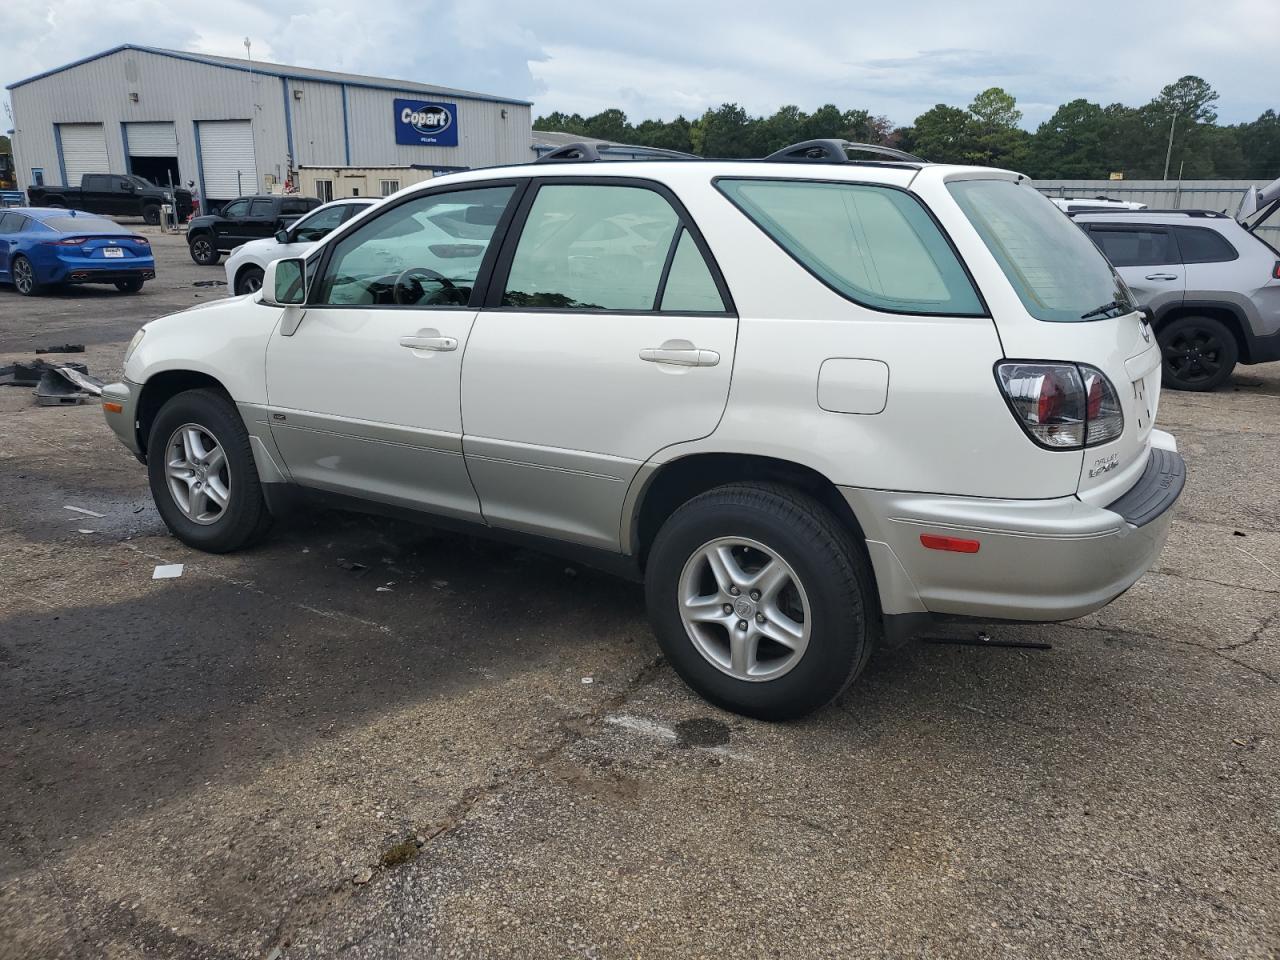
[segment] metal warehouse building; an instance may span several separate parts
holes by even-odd
[[[278,191],[302,166],[408,168],[443,171],[530,161],[531,105],[526,101],[422,84],[128,44],[9,85],[14,125],[14,151],[19,185],[58,184],[76,187],[84,173],[135,173],[161,184],[195,182],[205,200],[215,203],[249,193]]]

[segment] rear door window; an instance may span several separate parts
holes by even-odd
[[[1202,227],[1178,226],[1174,228],[1183,264],[1227,262],[1238,259],[1239,253],[1227,239],[1214,230]]]
[[[272,216],[274,204],[272,200],[253,200],[248,215],[252,217],[265,218]]]
[[[1089,227],[1090,236],[1115,267],[1170,265],[1180,262],[1177,247],[1170,228],[1154,226],[1100,226],[1095,224]]]
[[[952,247],[920,202],[906,191],[878,185],[847,183],[749,179],[720,179],[716,186],[772,239],[819,280],[848,299],[873,309],[895,313],[973,316],[985,315],[985,308]]]

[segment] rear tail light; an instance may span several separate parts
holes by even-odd
[[[149,246],[149,241],[147,238],[140,236],[132,236],[128,239],[130,239],[134,242],[145,246]]]
[[[1124,419],[1117,393],[1107,377],[1097,368],[1083,364],[1011,362],[996,365],[997,379],[1015,417],[1032,440],[1046,449],[1076,450],[1114,440],[1123,433]]]
[[[1280,279],[1280,261],[1277,261],[1274,266],[1273,271],[1272,277],[1275,279]]]
[[[87,242],[87,238],[83,237],[74,237],[72,238],[65,238],[53,241],[54,245],[63,246],[81,246]]]

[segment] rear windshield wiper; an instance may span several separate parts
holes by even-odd
[[[1121,311],[1115,315],[1116,317],[1130,310],[1130,305],[1114,300],[1088,311],[1080,316],[1080,320],[1087,320],[1103,317],[1113,310]]]

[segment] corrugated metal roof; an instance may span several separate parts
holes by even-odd
[[[135,44],[124,44],[9,84],[5,89],[12,89],[124,50],[134,50],[243,71],[288,78],[391,90],[487,101],[523,106],[532,106],[530,101],[410,81],[333,71],[314,68],[175,50]]]

